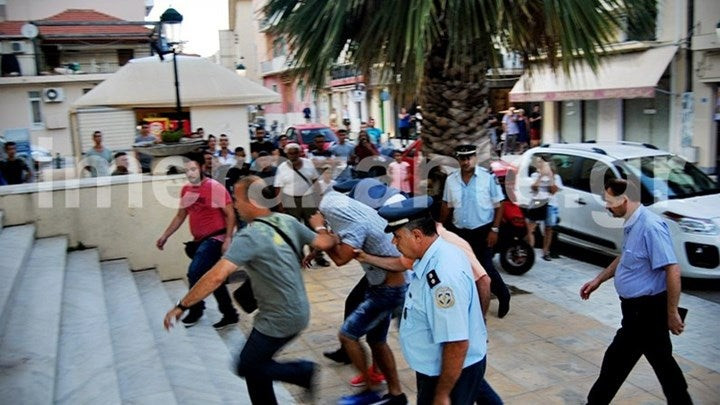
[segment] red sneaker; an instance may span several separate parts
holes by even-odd
[[[375,385],[381,384],[386,382],[385,376],[381,372],[377,371],[374,366],[371,366],[368,371],[372,384]],[[350,380],[350,384],[354,387],[361,387],[367,385],[362,374],[358,374],[358,375],[354,377]]]

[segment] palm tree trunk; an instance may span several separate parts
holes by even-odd
[[[488,120],[488,102],[489,90],[486,80],[487,64],[466,62],[455,68],[445,69],[445,58],[446,41],[439,41],[431,50],[425,71],[420,94],[423,118],[422,133],[424,152],[452,156],[454,147],[459,144],[472,144],[477,146],[481,162],[490,158],[490,146],[489,131],[484,127]]]

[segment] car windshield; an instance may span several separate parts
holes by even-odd
[[[622,162],[622,168],[634,175],[640,177],[643,188],[649,191],[655,201],[671,199],[685,198],[720,193],[719,185],[694,165],[675,155],[662,155],[627,159]]]
[[[314,138],[318,135],[324,136],[326,141],[332,143],[337,142],[337,138],[335,134],[331,129],[327,128],[316,128],[310,129],[300,130],[301,135],[303,144],[309,145],[314,143]]]

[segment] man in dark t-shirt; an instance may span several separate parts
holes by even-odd
[[[30,177],[30,170],[24,159],[16,157],[17,151],[17,147],[15,142],[7,142],[5,145],[5,151],[8,158],[4,161],[0,162],[0,172],[6,183],[10,185],[15,184],[20,184],[28,182]]]
[[[531,147],[539,145],[541,140],[542,116],[540,112],[540,105],[534,105],[532,111],[529,116],[530,130],[530,145]]]
[[[255,133],[255,138],[250,144],[250,150],[251,156],[253,160],[257,159],[259,153],[263,151],[267,152],[268,154],[272,154],[272,152],[275,148],[273,144],[268,140],[265,139],[266,133],[264,127],[257,127]]]

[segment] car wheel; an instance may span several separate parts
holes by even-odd
[[[514,275],[522,275],[531,269],[535,260],[535,255],[534,251],[527,242],[518,239],[513,241],[505,246],[500,251],[500,264],[507,273]]]

